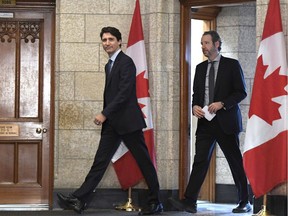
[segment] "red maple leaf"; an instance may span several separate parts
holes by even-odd
[[[149,83],[148,79],[144,78],[144,76],[146,71],[144,71],[142,72],[136,76],[136,90],[137,98],[149,97]]]
[[[140,73],[136,76],[136,93],[138,100],[139,98],[150,97],[149,92],[149,83],[148,79],[144,78],[145,72],[147,71],[144,71]],[[140,103],[138,103],[141,109],[141,110],[147,105]],[[144,118],[147,118],[143,111],[142,111]]]
[[[141,110],[147,105],[140,103],[138,103],[141,109]],[[142,113],[144,118],[148,118],[147,117],[144,113],[143,110]]]
[[[257,61],[256,71],[251,99],[249,114],[249,119],[252,115],[256,115],[271,125],[273,121],[281,118],[278,108],[282,105],[272,101],[273,98],[283,95],[288,95],[284,88],[287,84],[287,76],[279,74],[280,68],[279,66],[274,72],[264,79],[264,75],[268,66],[263,64],[263,59],[261,54]]]

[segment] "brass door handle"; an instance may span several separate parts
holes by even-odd
[[[47,133],[48,129],[47,131],[47,128],[42,128],[44,129],[40,128],[37,128],[36,131],[37,135],[38,134],[42,133],[40,132]]]

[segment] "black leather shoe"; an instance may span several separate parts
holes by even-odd
[[[153,203],[149,205],[141,210],[138,215],[152,215],[161,214],[163,211],[163,207],[162,203]]]
[[[176,210],[185,211],[191,213],[196,213],[197,211],[197,204],[195,202],[185,199],[181,200],[170,197],[168,200],[174,208],[178,209]]]
[[[77,212],[77,213],[82,214],[86,206],[86,203],[81,202],[80,200],[72,195],[66,196],[61,193],[57,193],[57,196],[60,202],[61,203],[65,205],[68,209],[72,209]]]
[[[245,202],[241,201],[237,206],[237,207],[232,210],[233,213],[245,213],[251,211],[251,207],[249,203],[250,202]]]

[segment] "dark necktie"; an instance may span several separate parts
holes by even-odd
[[[107,64],[107,73],[110,74],[112,66],[113,61],[110,59],[109,60]]]
[[[215,77],[214,62],[216,61],[212,61],[211,63],[210,61],[211,65],[209,73],[209,104],[213,103],[214,97],[214,81]]]

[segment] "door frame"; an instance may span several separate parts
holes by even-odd
[[[189,83],[191,71],[191,17],[192,19],[191,7],[208,7],[242,3],[247,2],[254,2],[257,0],[190,0],[180,0],[180,117],[179,126],[180,130],[179,139],[179,193],[179,198],[183,198],[190,174],[190,165],[191,161],[190,156],[190,148],[189,129],[190,115],[191,110],[190,105],[191,104],[190,97],[191,93],[189,89],[191,84]],[[214,186],[210,184],[215,184],[215,176],[210,176],[209,178],[210,188]],[[214,196],[213,191],[209,190],[210,198]]]

